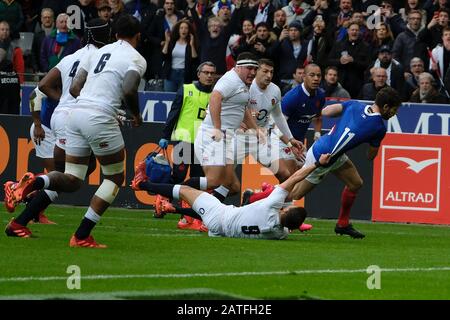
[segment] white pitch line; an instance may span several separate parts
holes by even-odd
[[[92,275],[80,276],[84,280],[122,279],[141,278],[145,278],[149,279],[154,278],[188,278],[205,277],[209,278],[218,277],[253,276],[288,275],[315,274],[355,273],[367,273],[367,269],[323,269],[321,270],[304,270],[282,271],[250,272],[211,273],[199,273],[177,274],[149,274],[123,275],[119,274],[115,275]],[[41,281],[48,281],[67,280],[67,277],[58,276],[42,277],[24,277],[0,278],[0,282],[18,282]],[[425,272],[446,271],[450,271],[450,266],[446,267],[413,268],[381,268],[380,272]]]

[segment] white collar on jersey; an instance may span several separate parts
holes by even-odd
[[[310,95],[309,91],[305,88],[304,81],[301,85],[302,89],[307,96],[309,97]]]
[[[372,106],[367,105],[364,109],[364,113],[368,116],[380,116],[382,115],[378,112],[373,112],[373,108],[371,113],[370,111],[369,113],[368,109]]]

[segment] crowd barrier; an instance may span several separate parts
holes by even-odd
[[[450,224],[449,212],[450,208],[446,195],[450,194],[450,180],[445,169],[450,152],[448,148],[449,141],[450,105],[432,105],[405,103],[399,110],[398,114],[387,122],[388,134],[383,142],[379,155],[373,164],[366,159],[367,146],[362,146],[348,153],[365,182],[352,209],[352,218],[381,221],[439,223]],[[126,181],[114,204],[123,207],[147,207],[153,204],[154,198],[144,192],[135,192],[128,187],[133,175],[133,168],[138,161],[155,148],[174,97],[174,93],[150,92],[139,92],[140,108],[146,122],[141,128],[123,128],[127,148],[126,169]],[[3,150],[0,159],[0,172],[1,182],[11,179],[16,179],[27,171],[41,172],[42,168],[39,160],[35,157],[32,143],[29,138],[30,117],[7,116],[3,114],[0,118],[0,142]],[[305,206],[311,216],[323,218],[337,218],[343,184],[331,175],[305,198]],[[276,179],[258,164],[248,161],[238,169],[238,175],[242,182],[242,191],[247,188],[258,189],[263,181],[277,183]],[[98,167],[87,181],[87,186],[76,193],[62,196],[58,203],[78,205],[86,205],[100,183],[100,172]],[[30,114],[27,98],[33,87],[23,86],[22,115]],[[337,120],[323,118],[323,131],[329,130]],[[228,203],[239,204],[239,197],[233,197]],[[308,132],[308,141],[312,141],[312,132]],[[414,207],[411,203],[421,203],[422,207]],[[405,158],[392,162],[391,158]],[[421,186],[417,190],[409,186]],[[0,190],[0,197],[3,198],[3,190]]]

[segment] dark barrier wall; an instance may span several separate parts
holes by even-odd
[[[27,116],[18,116],[0,115],[0,144],[1,148],[0,161],[0,181],[2,185],[8,180],[12,180],[19,179],[25,172],[30,171],[35,173],[39,173],[43,172],[43,167],[39,158],[35,156],[34,146],[29,137],[29,131],[32,121],[31,117]],[[113,204],[115,206],[134,208],[148,208],[153,202],[153,197],[149,196],[146,192],[135,192],[129,186],[133,177],[135,164],[144,159],[147,154],[156,148],[164,125],[160,123],[144,123],[141,127],[135,128],[126,127],[122,128],[123,135],[126,147],[126,157],[125,182]],[[61,204],[80,205],[85,206],[89,204],[90,199],[97,189],[101,181],[99,165],[96,170],[87,180],[85,185],[77,192],[69,194],[63,194],[56,202]],[[229,197],[226,203],[231,204],[239,204],[239,196]],[[4,190],[0,187],[0,201],[4,200]],[[241,173],[241,168],[239,165],[236,170],[239,177]]]

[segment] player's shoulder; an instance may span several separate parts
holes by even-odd
[[[320,100],[321,99],[325,98],[326,94],[325,95],[325,91],[324,89],[319,87],[317,90],[317,96]]]
[[[272,82],[271,82],[268,87],[268,92],[272,95],[277,97],[281,97],[281,91],[279,87],[280,86],[278,86]]]

